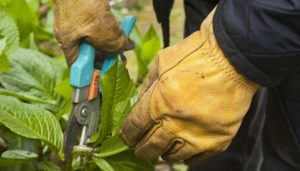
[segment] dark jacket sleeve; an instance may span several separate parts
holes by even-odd
[[[285,77],[290,74],[300,70],[300,0],[221,0],[217,8],[213,21],[214,31],[219,44],[226,56],[237,70],[258,83],[265,86],[273,86],[280,82]]]

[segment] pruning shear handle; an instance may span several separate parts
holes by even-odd
[[[78,57],[71,67],[70,80],[70,84],[73,88],[72,107],[72,111],[64,133],[64,146],[63,150],[65,155],[65,159],[68,163],[70,160],[72,155],[73,147],[76,143],[76,137],[82,126],[82,132],[79,145],[85,145],[90,136],[96,132],[99,124],[99,116],[102,100],[101,92],[100,91],[99,76],[104,74],[108,70],[110,69],[117,59],[117,55],[124,52],[114,53],[108,53],[105,57],[103,65],[101,71],[97,71],[94,67],[95,57],[95,48],[87,42],[83,41],[80,46],[80,51]],[[121,21],[121,26],[124,32],[126,37],[128,38],[131,32],[136,21],[136,18],[132,16],[126,16],[122,22]]]
[[[83,41],[80,46],[80,51],[77,60],[72,64],[71,69],[70,83],[72,87],[81,88],[87,86],[91,83],[93,73],[94,69],[95,53],[95,48],[91,45],[88,43]],[[136,21],[136,17],[132,16],[127,16],[122,20],[121,24],[121,28],[123,29],[126,38],[128,38],[131,32]],[[119,53],[113,53],[113,52],[107,54],[104,60],[103,67],[102,65],[101,73],[102,75],[114,64]]]

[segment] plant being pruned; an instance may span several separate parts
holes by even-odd
[[[37,170],[64,170],[66,166],[63,162],[62,144],[63,140],[63,131],[70,113],[72,88],[70,87],[68,78],[69,70],[61,57],[52,58],[44,54],[45,50],[40,48],[38,43],[42,41],[48,41],[53,42],[53,36],[45,24],[39,20],[38,13],[38,0],[29,1],[15,0],[8,1],[0,1],[0,16],[1,20],[0,25],[0,138],[9,143],[9,148],[4,150],[0,158],[0,170],[20,170],[24,171],[28,170],[32,171]],[[103,93],[103,100],[98,131],[91,137],[88,143],[89,148],[85,149],[74,149],[74,159],[78,154],[85,155],[88,159],[85,163],[81,163],[74,161],[72,166],[74,170],[98,170],[113,171],[130,170],[128,171],[150,170],[154,170],[154,163],[136,158],[133,152],[129,147],[125,145],[118,135],[121,127],[124,121],[135,103],[136,99],[137,91],[135,83],[130,78],[127,69],[121,60],[117,60],[115,64],[101,77],[100,82]],[[25,10],[31,15],[26,15],[22,12],[18,11],[16,5],[17,3],[21,3]]]

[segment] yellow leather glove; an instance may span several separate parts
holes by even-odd
[[[93,45],[97,50],[106,51],[118,51],[125,48],[126,44],[126,39],[122,30],[112,14],[107,0],[56,0],[55,7],[54,30],[56,38],[60,44],[65,54],[68,64],[70,65],[76,60],[79,50],[80,39],[84,39]]]
[[[140,99],[122,128],[121,135],[125,142],[130,146],[134,147],[137,156],[148,159],[154,159],[161,155],[164,160],[175,161],[183,160],[189,165],[226,150],[239,128],[243,118],[249,107],[254,94],[259,86],[236,71],[226,58],[217,43],[213,32],[212,19],[214,10],[206,19],[203,23],[200,30],[176,45],[160,51],[153,67],[142,85]]]

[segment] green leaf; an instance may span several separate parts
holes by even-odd
[[[9,70],[9,66],[10,66],[9,62],[5,53],[1,53],[3,54],[0,54],[0,72],[8,72]]]
[[[4,7],[9,14],[13,17],[17,24],[19,29],[20,34],[20,38],[21,42],[28,37],[31,32],[37,27],[38,27],[39,22],[39,18],[38,14],[33,10],[37,7],[28,7],[31,6],[37,6],[33,4],[28,5],[26,1],[24,0],[12,0]]]
[[[3,36],[4,37],[0,38],[0,53],[1,55],[4,51],[6,46],[6,38]]]
[[[32,50],[38,50],[38,47],[34,39],[35,36],[34,33],[30,33],[27,38],[24,38],[23,41],[22,41],[20,46],[25,47]]]
[[[39,162],[38,165],[37,164],[39,170],[48,171],[61,171],[61,169],[53,163],[46,161],[42,161],[44,162]]]
[[[132,107],[129,100],[128,102],[128,99],[117,103],[116,102],[115,108],[113,112],[112,131],[112,136],[114,136],[118,135],[121,128],[124,122],[132,108]],[[131,98],[132,97],[136,94],[131,94]],[[133,92],[136,93],[138,92]]]
[[[38,140],[32,139],[27,138],[17,134],[11,131],[7,128],[6,128],[1,132],[1,136],[7,140],[9,144],[9,149],[20,149],[37,153],[39,152],[38,145],[39,147],[40,143]]]
[[[22,151],[28,151],[32,153],[38,154],[38,150],[39,144],[38,140],[33,139],[29,139],[16,134],[4,127],[2,127],[1,130],[1,137],[5,138],[9,144],[9,149],[14,151],[20,149],[22,149]],[[4,170],[27,170],[23,168],[26,168],[31,167],[33,164],[37,159],[36,158],[24,159],[17,159],[0,157],[0,168]],[[9,168],[4,168],[4,167],[8,167]]]
[[[109,162],[102,158],[98,158],[94,157],[92,158],[93,160],[101,170],[106,171],[115,171],[113,167],[111,166]]]
[[[9,67],[10,65],[6,55],[5,49],[6,47],[6,39],[5,37],[1,39],[0,40],[0,72],[7,72],[9,71]]]
[[[143,79],[147,74],[148,73],[148,69],[147,64],[143,61],[141,53],[141,49],[139,47],[135,47],[134,51],[136,56],[138,66],[138,70],[137,81],[139,84],[142,83]]]
[[[143,79],[147,74],[151,63],[159,50],[160,50],[161,46],[161,43],[160,38],[154,28],[153,25],[151,25],[143,38],[141,34],[141,33],[137,26],[134,27],[130,36],[130,37],[135,43],[135,48],[134,50],[138,66],[138,70],[137,77],[138,83],[141,83]],[[111,10],[114,15],[117,19],[117,20],[121,21],[126,15],[119,10],[114,9],[112,8]]]
[[[1,40],[5,41],[5,49],[1,49],[6,51],[5,52],[9,55],[15,51],[18,48],[19,44],[19,33],[16,24],[11,16],[4,10],[3,11],[3,7],[0,6],[0,16],[1,20],[0,25],[0,32]],[[4,43],[2,41],[2,47]],[[1,55],[1,51],[0,49],[0,53]]]
[[[150,161],[141,160],[135,156],[133,151],[131,149],[130,151],[126,151],[110,157],[103,158],[95,157],[95,156],[92,158],[93,160],[98,166],[100,168],[103,170],[108,171],[153,171],[154,169],[154,163]]]
[[[2,94],[16,97],[22,100],[40,105],[56,114],[61,108],[63,108],[66,102],[64,98],[55,91],[56,85],[61,82],[66,66],[60,62],[56,60],[52,59],[45,55],[36,51],[29,50],[23,49],[19,49],[11,55],[9,59],[10,59],[11,67],[9,72],[5,73],[0,73],[0,83],[2,84],[3,88],[0,87],[0,94]]]
[[[53,34],[44,28],[40,26],[39,27],[35,27],[34,34],[35,32],[35,38],[38,40],[43,41],[52,40],[53,38]]]
[[[3,167],[13,167],[17,165],[18,164],[28,163],[30,161],[37,158],[38,156],[37,154],[29,151],[23,150],[8,150],[3,153],[2,154],[0,158],[0,168]]]
[[[68,78],[63,80],[55,87],[55,91],[59,93],[61,95],[66,99],[71,100],[72,96],[73,89],[70,85],[70,79]]]
[[[71,101],[73,90],[74,89],[70,86],[70,82],[69,78],[65,78],[67,79],[63,79],[55,88],[55,91],[62,96],[63,96],[66,101],[66,102],[63,108],[59,108],[61,109],[56,113],[56,117],[59,121],[63,115],[68,113],[69,114],[71,110],[72,105]]]
[[[0,95],[0,122],[12,131],[18,134],[28,138],[37,139],[41,140],[56,150],[56,152],[60,152],[62,149],[63,137],[60,125],[54,116],[49,112],[37,106],[23,103],[16,99],[12,97]]]
[[[39,0],[10,0],[9,2],[5,2],[6,5],[3,7],[15,21],[16,22],[19,29],[21,46],[25,48],[29,48],[32,44],[31,39],[31,34],[35,33],[34,34],[35,41],[36,40],[41,41],[50,40],[53,38],[53,34],[41,26],[39,20]]]
[[[122,120],[124,120],[128,114],[129,108],[128,110],[127,104],[130,104],[130,100],[136,93],[136,88],[133,82],[130,78],[127,70],[124,64],[120,60],[116,60],[118,61],[101,77],[100,82],[102,90],[103,99],[101,112],[100,117],[101,115],[100,132],[100,141],[102,142],[107,136],[111,136],[114,130],[114,135],[117,131],[121,126]],[[122,105],[118,105],[116,104],[122,102]],[[120,108],[122,106],[125,108]]]
[[[130,35],[130,39],[134,41],[135,45],[134,52],[136,57],[137,63],[137,67],[138,71],[137,74],[138,82],[141,82],[143,78],[147,75],[148,71],[148,63],[145,62],[141,51],[143,43],[146,43],[149,41],[144,38],[143,42],[142,41],[143,37],[138,27],[135,25]],[[126,15],[119,10],[112,8],[111,11],[117,19],[119,21],[121,21]],[[151,33],[147,34],[149,35]],[[147,31],[149,32],[149,30]]]
[[[24,160],[36,158],[39,156],[35,153],[23,150],[8,150],[6,151],[3,153],[2,153],[1,157],[8,159],[20,159]]]
[[[153,26],[151,25],[148,30],[144,37],[142,39],[141,45],[136,46],[134,51],[135,53],[138,65],[138,82],[141,83],[143,79],[147,74],[151,63],[157,54],[158,51],[160,50],[161,46],[160,38],[159,37]]]
[[[142,36],[140,31],[138,27],[136,26],[134,26],[134,27],[131,34],[130,35],[130,39],[132,39],[134,41],[135,45],[135,46],[140,48],[142,43]]]
[[[143,60],[146,65],[149,65],[157,54],[161,47],[160,39],[153,26],[152,24],[143,38],[142,41],[141,53]]]
[[[188,170],[188,166],[184,164],[173,164],[173,167],[174,171],[187,171]]]
[[[105,140],[101,146],[100,149],[99,153],[95,153],[94,156],[99,157],[106,157],[110,156],[115,155],[128,149],[128,146],[124,144],[123,140],[117,135],[112,137],[111,137]]]
[[[44,30],[45,31],[49,33],[53,34],[53,29],[54,13],[53,11],[49,11],[47,14],[46,18],[43,19],[41,25],[42,23],[42,26]]]
[[[39,3],[40,0],[25,0],[27,5],[28,5],[28,6],[30,10],[34,15],[39,16],[39,5],[40,1]]]

